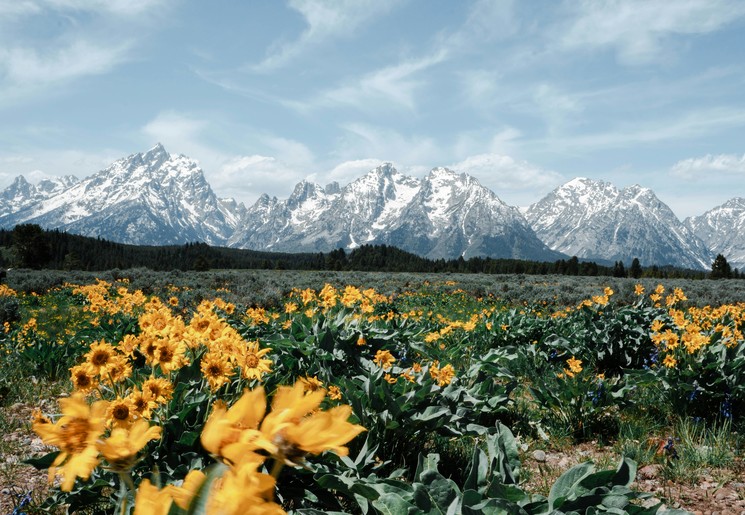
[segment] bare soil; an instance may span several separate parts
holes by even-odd
[[[745,515],[745,462],[740,458],[728,469],[702,469],[692,481],[673,481],[665,477],[664,457],[660,457],[657,463],[638,464],[636,480],[631,487],[637,491],[651,493],[652,497],[644,502],[645,507],[662,503],[664,507],[682,509],[697,515]],[[527,485],[522,486],[528,491],[537,492],[547,496],[550,487],[561,474],[576,464],[591,460],[601,469],[615,468],[621,458],[612,448],[600,446],[594,443],[587,443],[560,450],[536,451],[524,453],[522,465],[528,478]]]

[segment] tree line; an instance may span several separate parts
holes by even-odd
[[[441,273],[464,273],[595,276],[676,278],[742,278],[740,271],[731,268],[720,254],[712,265],[711,273],[668,266],[642,266],[638,259],[633,259],[628,268],[620,260],[609,266],[572,257],[551,262],[543,262],[515,259],[480,257],[449,259],[428,259],[388,245],[363,245],[347,252],[341,248],[325,253],[279,253],[210,246],[200,242],[166,246],[148,246],[117,243],[101,238],[86,237],[57,230],[45,230],[35,224],[21,224],[10,230],[0,229],[0,266],[21,268],[95,271],[143,267],[158,271],[226,269],[257,269],[370,271]]]

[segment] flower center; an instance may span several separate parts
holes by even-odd
[[[125,405],[118,405],[112,410],[112,414],[115,419],[120,420],[127,420],[129,417],[129,408]]]
[[[248,368],[256,368],[259,364],[259,358],[254,354],[250,354],[246,356],[246,359],[245,363]]]
[[[109,360],[109,356],[108,352],[95,352],[91,358],[91,362],[94,366],[101,367],[107,364]]]
[[[66,453],[75,454],[82,452],[87,446],[86,442],[90,428],[90,424],[86,419],[78,418],[74,418],[69,423],[62,426],[62,441],[63,443],[61,447]]]

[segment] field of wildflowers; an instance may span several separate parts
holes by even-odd
[[[679,287],[637,285],[623,302],[608,285],[576,304],[513,302],[493,294],[463,290],[456,280],[424,281],[415,288],[387,294],[360,286],[295,288],[270,305],[243,303],[233,291],[216,289],[212,297],[175,284],[146,293],[124,280],[60,285],[43,292],[22,293],[1,284],[0,390],[4,404],[17,400],[19,382],[44,381],[64,384],[56,411],[34,413],[31,428],[52,451],[27,462],[49,472],[50,494],[39,506],[24,509],[114,513],[501,513],[514,514],[583,513],[674,513],[630,488],[638,464],[624,456],[615,469],[597,471],[589,461],[567,470],[544,492],[526,492],[520,455],[531,446],[546,447],[563,438],[574,443],[592,440],[617,441],[633,421],[654,421],[660,432],[638,446],[651,448],[650,459],[672,466],[675,435],[667,436],[680,420],[741,433],[745,419],[745,303],[697,307]]]

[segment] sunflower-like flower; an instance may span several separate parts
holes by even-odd
[[[229,382],[234,372],[234,367],[227,358],[223,354],[215,352],[208,352],[202,358],[200,366],[201,371],[204,377],[207,381],[212,392],[216,391],[225,384]]]
[[[342,399],[342,395],[340,390],[338,386],[332,385],[328,387],[328,395],[330,399],[335,400],[340,400]]]
[[[241,443],[252,445],[251,450],[263,449],[273,454],[278,448],[258,430],[266,411],[266,399],[262,386],[250,391],[246,391],[238,401],[228,409],[221,405],[214,406],[201,434],[201,441],[204,448],[214,455],[226,457],[225,448],[232,444]]]
[[[260,380],[263,374],[271,371],[272,360],[262,358],[272,350],[269,348],[259,349],[259,341],[248,342],[239,359],[239,363],[241,367],[243,377],[247,379],[256,379]]]
[[[208,419],[201,436],[202,445],[212,454],[221,456],[229,463],[234,465],[248,458],[263,460],[256,451],[270,453],[278,463],[295,465],[301,463],[307,454],[317,454],[329,450],[344,456],[349,452],[345,445],[365,428],[347,421],[351,414],[351,407],[347,405],[334,407],[327,411],[318,410],[327,393],[322,389],[306,392],[303,383],[299,381],[292,387],[280,386],[274,396],[271,412],[265,416],[266,402],[264,391],[261,387],[248,391],[228,410],[221,406],[213,408],[213,412]]]
[[[158,426],[150,426],[147,420],[141,419],[137,419],[129,428],[115,427],[108,438],[99,442],[98,447],[101,453],[110,465],[111,469],[117,472],[129,471],[137,461],[137,455],[147,444],[151,440],[159,439],[161,435],[161,428]]]
[[[102,377],[106,377],[109,369],[113,366],[116,355],[117,355],[116,350],[112,345],[102,340],[91,344],[89,352],[84,355],[86,361],[95,371],[95,373]]]
[[[187,348],[184,342],[170,339],[161,339],[154,353],[156,364],[160,367],[164,374],[168,374],[172,371],[177,370],[189,362],[185,355]]]
[[[299,378],[299,381],[303,384],[305,391],[315,391],[323,388],[323,383],[315,376],[312,377],[308,376]]]
[[[65,491],[71,491],[76,477],[87,479],[99,462],[99,452],[96,444],[98,439],[103,433],[105,429],[105,415],[108,405],[107,401],[98,401],[89,406],[86,402],[83,394],[75,393],[71,397],[59,399],[59,403],[62,410],[62,416],[54,423],[42,417],[36,417],[32,425],[33,429],[41,438],[45,444],[58,447],[61,451],[49,468],[50,483],[60,466],[63,478],[61,489]]]
[[[158,404],[152,394],[150,390],[144,392],[141,390],[135,387],[128,396],[133,411],[136,416],[141,418],[148,419],[152,418],[152,411],[157,408]]]
[[[582,361],[573,357],[566,360],[567,364],[569,368],[564,370],[565,374],[569,377],[574,377],[576,374],[580,373],[583,369],[582,365]]]
[[[344,445],[365,429],[361,426],[346,421],[351,414],[351,407],[345,405],[335,407],[328,411],[317,410],[325,396],[325,390],[319,390],[306,393],[302,382],[298,382],[292,387],[280,386],[273,399],[271,412],[266,416],[261,426],[261,431],[278,447],[279,453],[274,456],[293,464],[301,463],[306,454],[318,454],[328,449],[340,455],[346,455],[348,450]]]
[[[87,362],[71,367],[70,370],[72,383],[75,390],[82,393],[87,393],[97,388],[99,383],[97,373],[94,367]]]
[[[157,378],[152,376],[142,383],[142,392],[148,394],[156,403],[163,404],[167,402],[171,399],[173,392],[173,385],[167,378]]]
[[[106,412],[107,424],[108,424],[115,428],[128,428],[135,421],[136,412],[132,403],[132,400],[128,397],[118,397],[110,402]]]
[[[446,386],[451,383],[455,375],[455,370],[451,364],[447,364],[439,370],[436,380],[439,386]]]
[[[108,369],[107,376],[112,383],[120,383],[131,377],[133,370],[132,365],[127,357],[118,353],[112,360]]]
[[[385,370],[389,369],[396,360],[391,353],[387,350],[378,350],[375,356],[373,361],[379,366]]]
[[[287,513],[280,506],[273,501],[273,496],[275,485],[275,479],[270,475],[258,472],[258,467],[261,462],[248,460],[230,469],[226,472],[217,488],[211,492],[207,505],[207,513],[218,513],[222,515],[241,515],[245,514],[270,515],[278,515]]]

